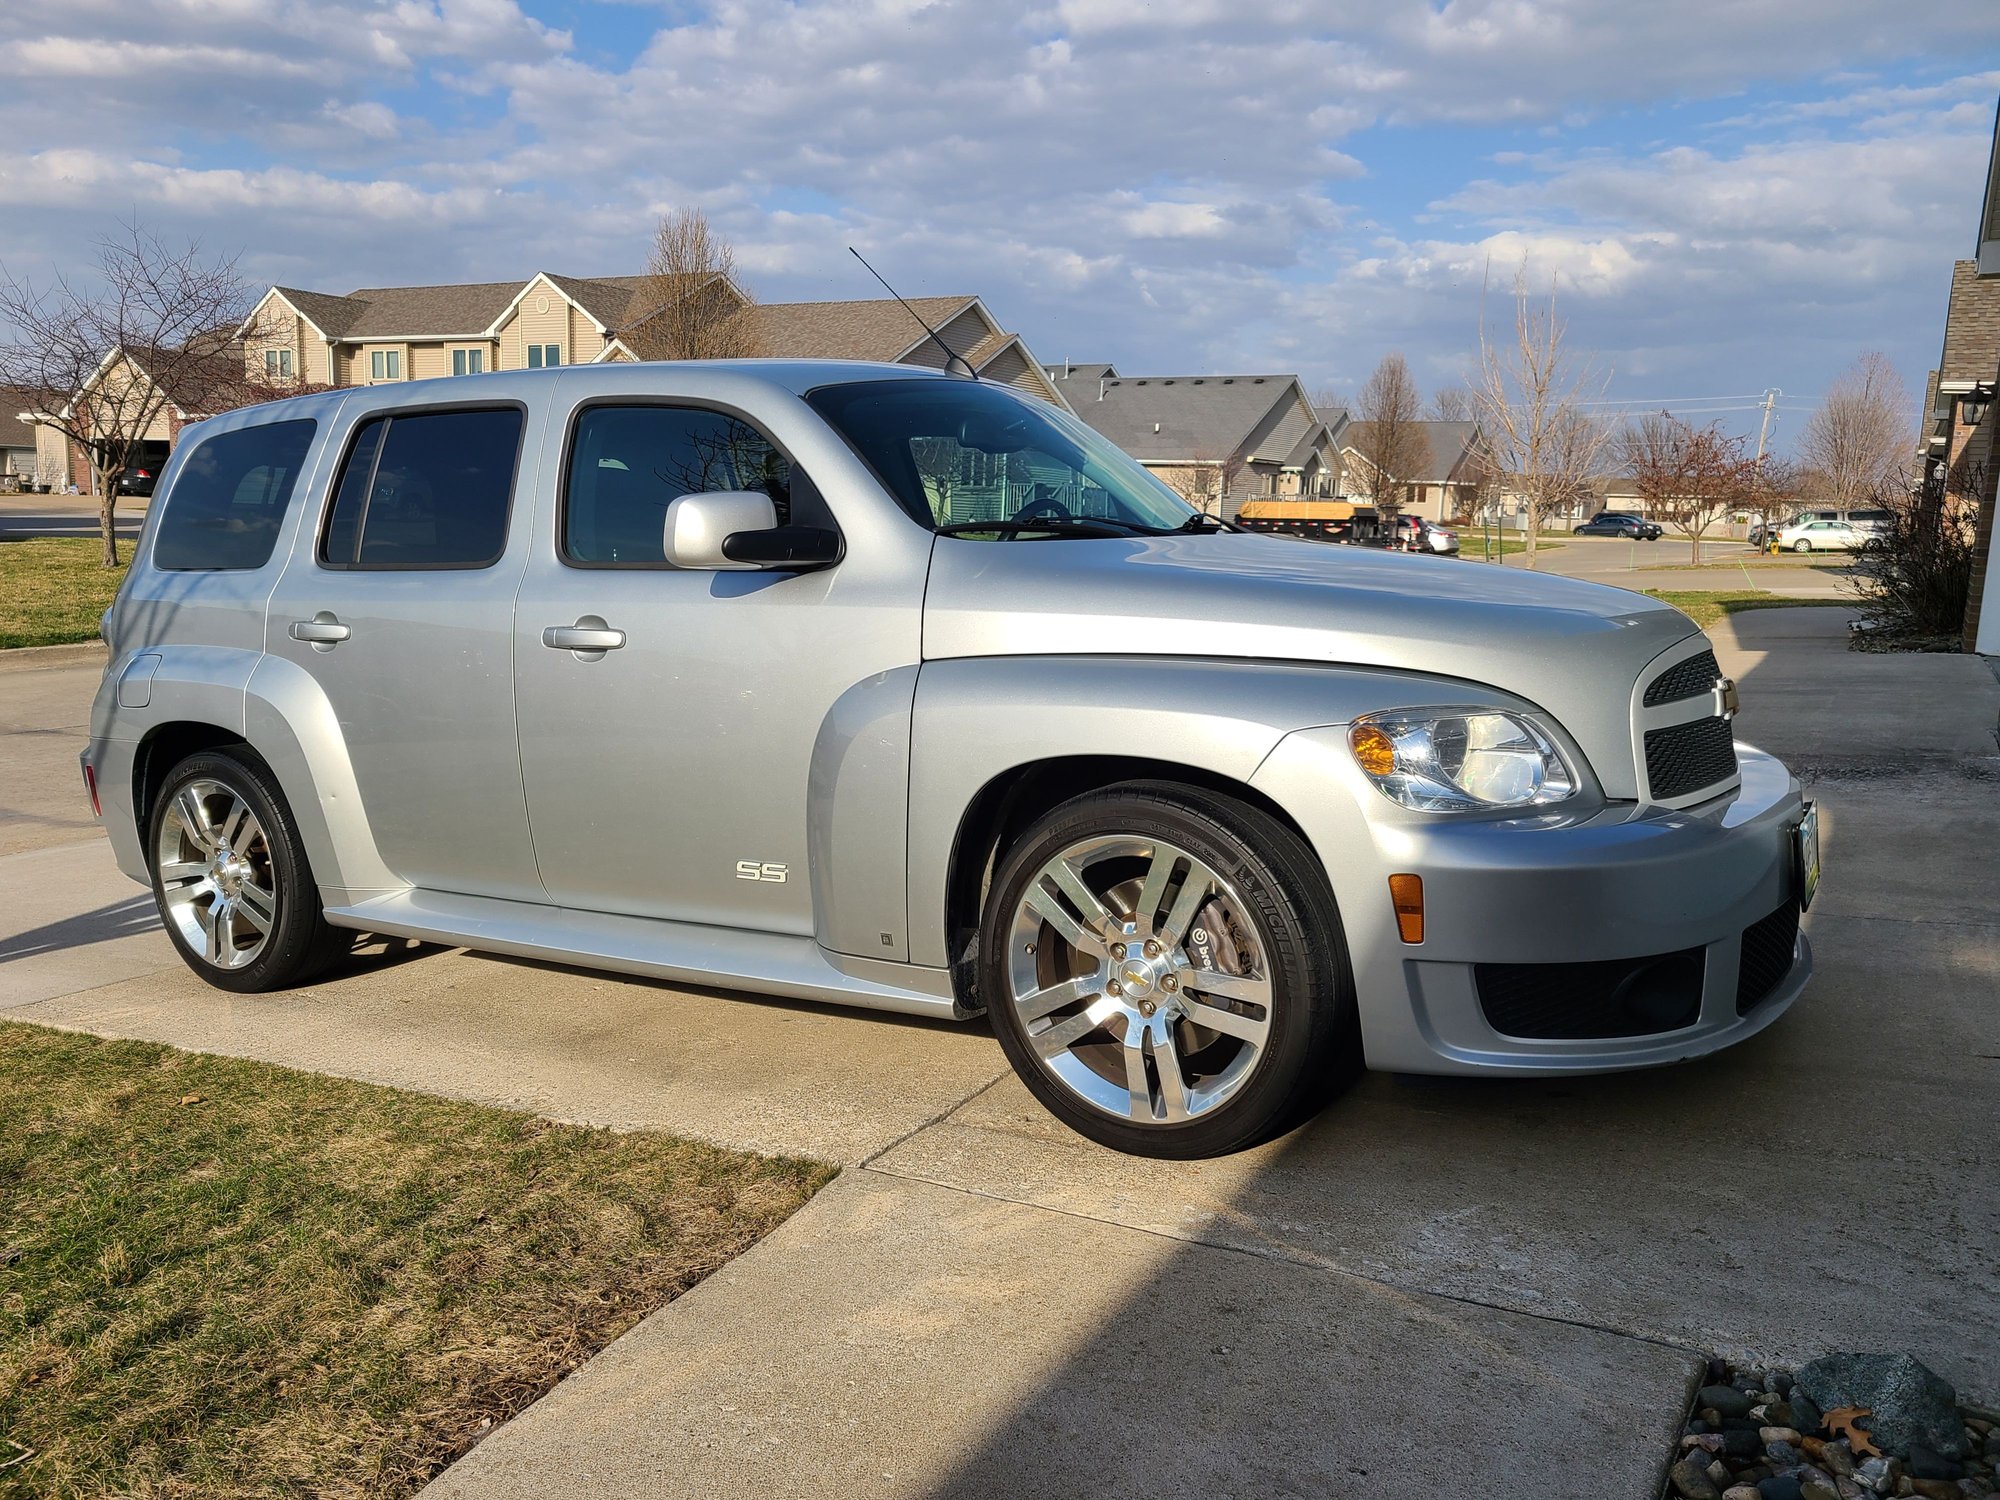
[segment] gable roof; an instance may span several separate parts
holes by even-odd
[[[394,339],[415,336],[472,338],[486,330],[526,288],[522,281],[357,289],[342,300],[365,305],[340,337],[355,339]]]
[[[329,338],[339,338],[366,309],[366,304],[351,298],[275,285],[273,290]]]
[[[1941,385],[1991,382],[2000,366],[2000,277],[1980,277],[1976,261],[1961,260],[1953,265],[1942,357],[1937,375]]]
[[[1306,399],[1295,375],[1207,375],[1093,379],[1079,389],[1075,379],[1055,382],[1078,416],[1137,460],[1157,462],[1202,458],[1220,460],[1236,455],[1282,402]],[[1294,450],[1295,441],[1286,441],[1281,452],[1255,455],[1273,461]]]
[[[1093,385],[1101,379],[1118,378],[1118,373],[1114,365],[1107,362],[1081,363],[1066,361],[1059,364],[1044,365],[1044,373],[1060,389],[1075,381],[1076,389],[1080,391],[1085,383]]]
[[[758,304],[752,314],[761,345],[774,356],[804,359],[824,358],[893,361],[928,337],[908,310],[892,299]],[[977,302],[971,295],[910,299],[910,306],[935,330]]]
[[[1479,424],[1475,421],[1419,420],[1413,424],[1426,449],[1421,472],[1393,477],[1405,483],[1443,483],[1451,480],[1481,436]],[[1363,447],[1371,425],[1365,421],[1354,421],[1343,439],[1344,446],[1364,463],[1369,461]]]

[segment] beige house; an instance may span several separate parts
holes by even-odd
[[[342,296],[274,285],[244,324],[245,356],[252,378],[339,387],[648,357],[647,322],[665,307],[656,279],[643,276],[576,278],[541,272],[522,282],[366,288]],[[948,358],[905,306],[887,300],[758,304],[749,313],[761,351],[771,357],[865,359],[941,368]],[[1057,404],[1063,400],[1018,335],[1005,331],[978,297],[913,298],[911,306],[975,372]],[[745,300],[720,276],[700,279],[679,295]]]
[[[219,412],[285,392],[265,390],[242,379],[234,352],[195,355],[176,350],[152,352],[134,349],[109,351],[88,380],[62,404],[64,421],[80,416],[85,429],[114,425],[122,431],[145,418],[129,461],[162,464],[183,427]],[[73,486],[81,493],[94,493],[90,459],[80,443],[35,408],[9,413],[32,430],[33,474],[59,491]]]
[[[1481,488],[1492,474],[1490,454],[1477,422],[1425,420],[1414,424],[1424,445],[1421,472],[1401,477],[1401,513],[1439,522],[1472,517],[1478,506]],[[1351,499],[1363,493],[1362,475],[1374,467],[1365,455],[1366,423],[1350,424],[1343,453],[1348,484],[1344,491]]]

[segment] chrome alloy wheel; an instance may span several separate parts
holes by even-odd
[[[277,910],[276,879],[266,833],[245,798],[219,780],[197,779],[183,786],[162,814],[153,858],[165,908],[188,948],[216,968],[239,969],[255,961],[269,941]]]
[[[1245,900],[1207,864],[1181,848],[1153,839],[1097,837],[1066,847],[1039,870],[1017,904],[1010,935],[1010,1000],[1040,1064],[1069,1090],[1097,1109],[1139,1124],[1168,1124],[1197,1118],[1221,1106],[1241,1089],[1264,1057],[1274,1001],[1269,967]]]

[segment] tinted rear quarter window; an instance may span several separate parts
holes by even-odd
[[[521,408],[509,407],[385,414],[361,424],[343,464],[321,546],[320,559],[326,566],[367,570],[480,568],[492,565],[504,551],[523,422]]]
[[[202,439],[184,458],[168,497],[153,549],[153,566],[166,571],[256,570],[269,561],[317,424],[309,419],[256,425]]]

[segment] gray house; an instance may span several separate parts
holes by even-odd
[[[1263,497],[1330,498],[1339,486],[1341,436],[1349,422],[1346,411],[1317,412],[1294,374],[1123,376],[1107,363],[1045,365],[1050,381],[1077,415],[1195,504],[1233,518],[1246,500]]]

